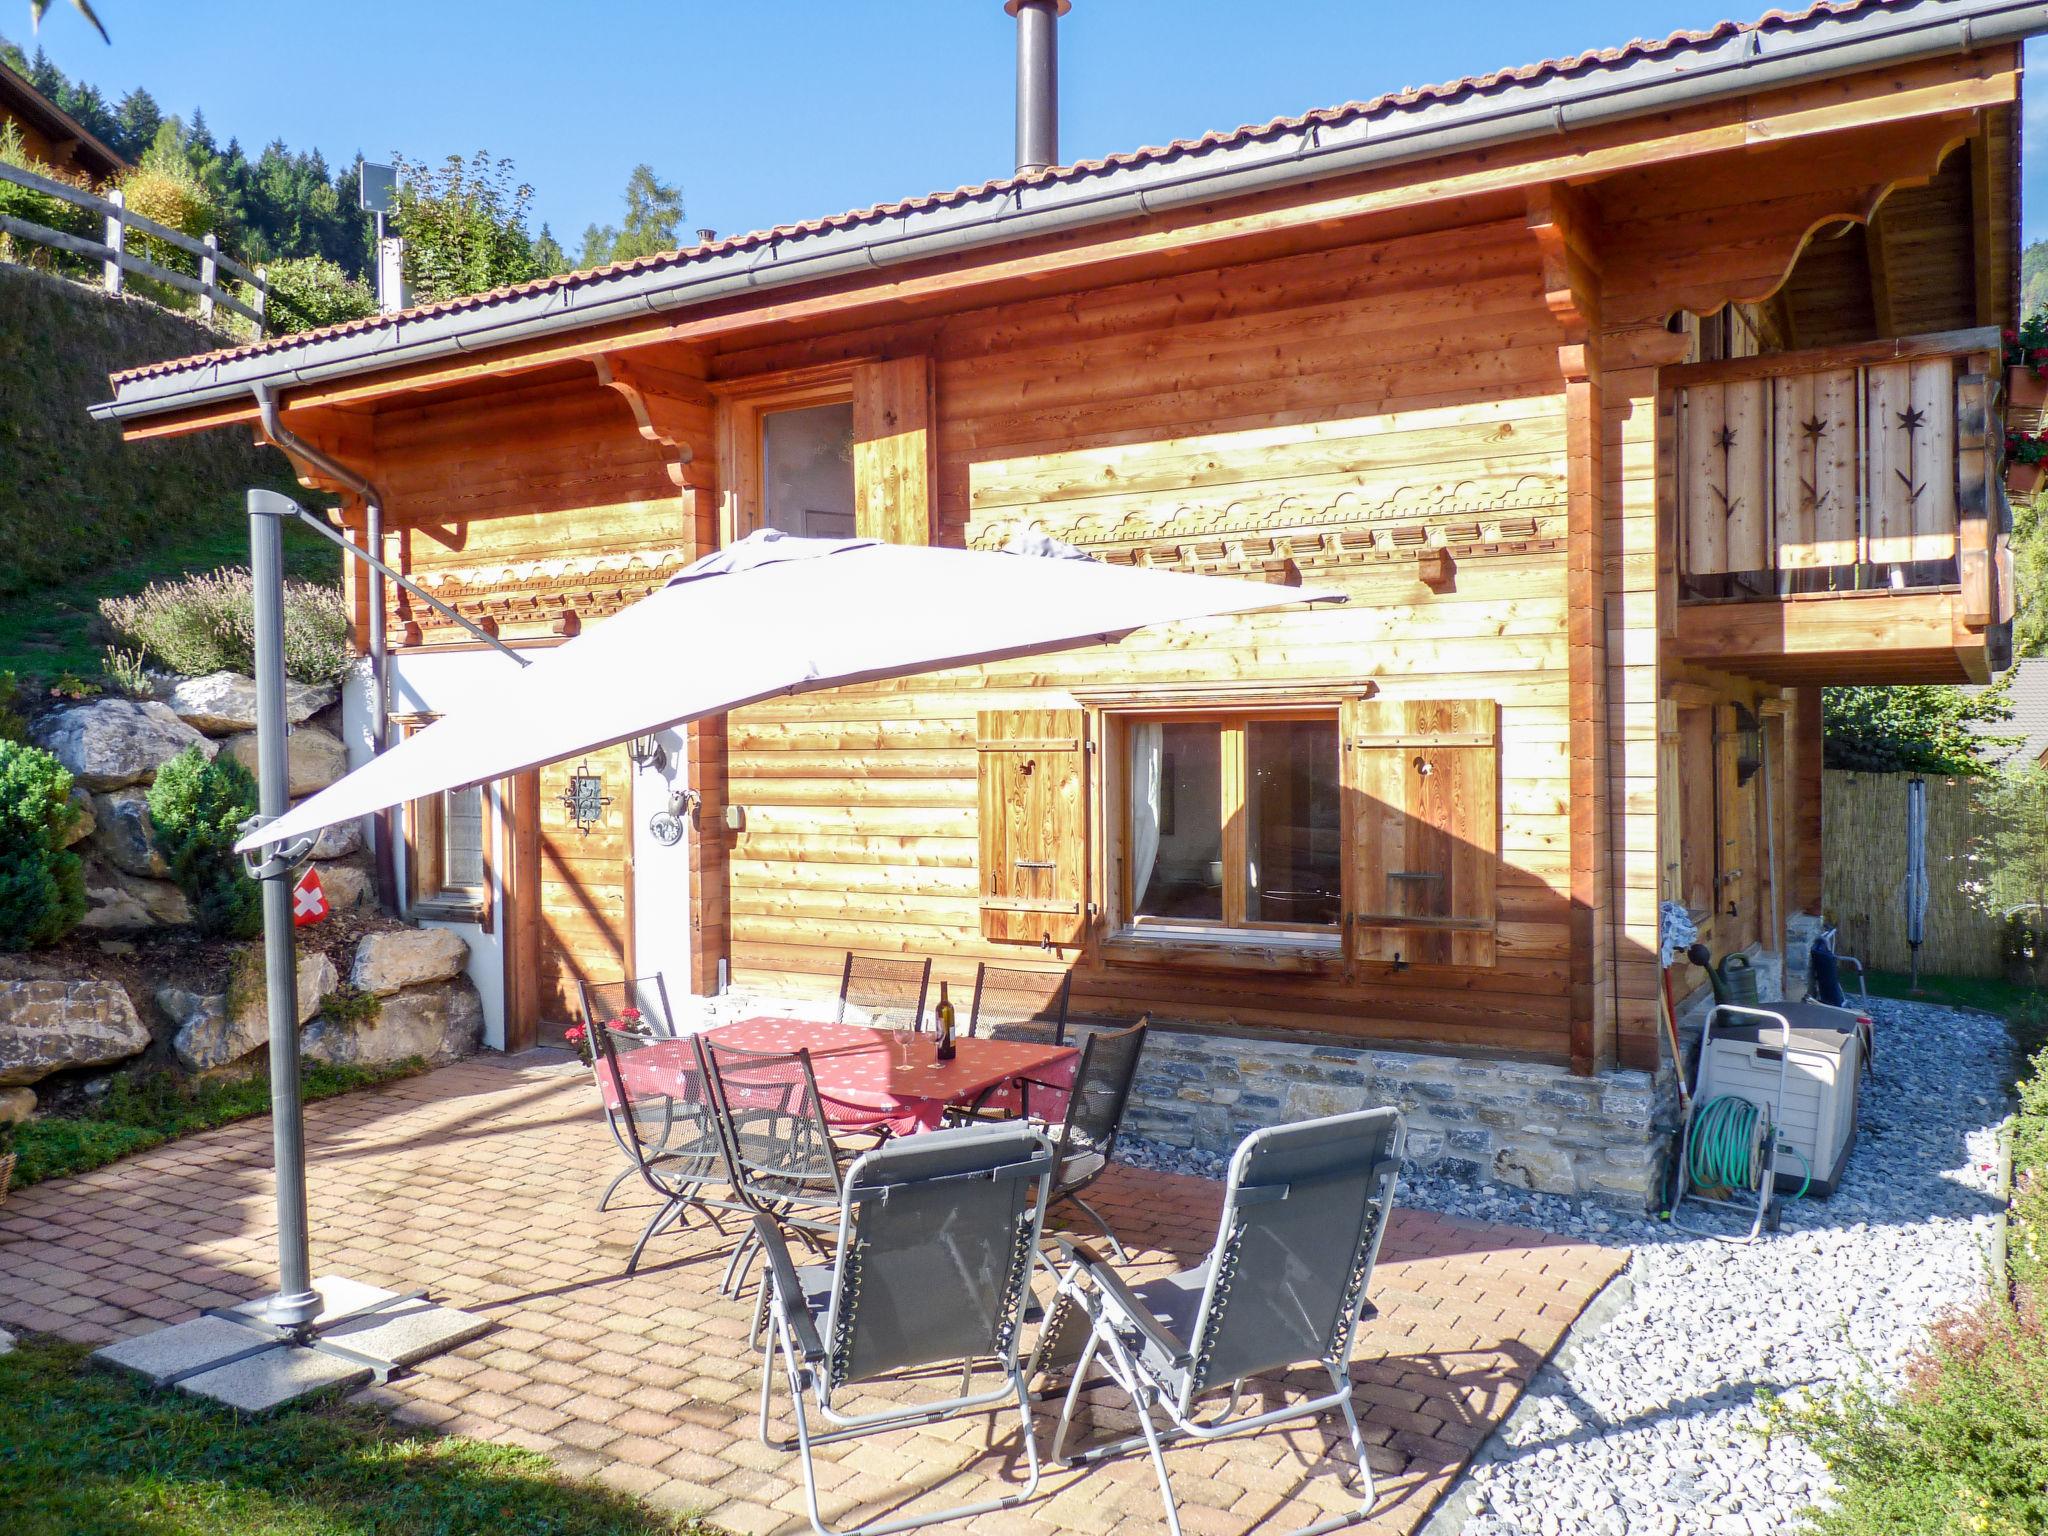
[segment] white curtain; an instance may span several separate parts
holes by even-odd
[[[1130,726],[1129,765],[1131,813],[1131,902],[1134,909],[1145,895],[1159,852],[1163,726],[1158,723],[1141,722]]]

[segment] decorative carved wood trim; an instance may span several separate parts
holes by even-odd
[[[619,394],[631,410],[640,436],[661,449],[666,473],[679,490],[709,490],[711,481],[708,467],[698,468],[692,438],[707,437],[716,398],[704,380],[625,354],[604,354],[592,359],[599,382]]]

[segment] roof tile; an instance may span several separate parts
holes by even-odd
[[[997,197],[1016,187],[1080,181],[1092,176],[1317,127],[1347,123],[1364,116],[1446,102],[1512,85],[1528,85],[1719,43],[1731,36],[1880,9],[1899,0],[1821,0],[1801,11],[1773,10],[1750,22],[1721,21],[1704,30],[1678,30],[1660,39],[1647,39],[1400,91],[1287,117],[1052,168],[1026,176],[1011,176],[713,241],[598,267],[540,278],[479,293],[207,353],[162,361],[112,374],[113,382],[170,374],[271,352],[323,339],[378,330],[400,321],[484,309],[516,298],[588,285],[621,275],[669,267],[898,216]]]

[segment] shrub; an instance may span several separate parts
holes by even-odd
[[[208,935],[248,939],[261,930],[260,886],[248,877],[233,847],[239,825],[257,810],[257,780],[240,763],[224,755],[209,762],[196,744],[161,766],[147,796],[157,841],[174,879],[190,901],[197,924]]]
[[[122,643],[139,648],[147,657],[174,672],[192,676],[225,669],[249,675],[254,669],[253,586],[247,569],[224,567],[209,574],[153,583],[134,596],[101,600],[100,615]],[[337,683],[351,664],[347,617],[339,590],[308,582],[286,582],[284,602],[285,654],[287,674],[307,684]]]
[[[0,214],[62,232],[98,240],[104,232],[99,215],[62,199],[8,182],[0,182]],[[88,178],[58,170],[27,152],[19,126],[11,121],[0,121],[0,161],[55,181],[89,187]],[[61,269],[82,263],[82,259],[59,253],[53,248],[0,235],[0,254],[10,259]]]
[[[2012,1153],[2017,1182],[2010,1217],[2007,1275],[1993,1275],[1993,1293],[1986,1301],[1937,1325],[1926,1352],[1913,1363],[1902,1391],[1888,1395],[1867,1379],[1793,1405],[1771,1400],[1764,1402],[1766,1426],[1788,1431],[1819,1454],[1839,1484],[1831,1508],[1813,1513],[1808,1529],[1823,1536],[1947,1536],[1953,1532],[1981,1532],[1988,1536],[2028,1536],[2048,1529],[2048,1334],[2048,1088],[2048,1050],[2033,1057],[2029,1079],[2020,1085]]]
[[[140,165],[124,174],[119,182],[127,209],[196,240],[216,230],[218,214],[212,195],[183,155],[150,152]],[[127,234],[127,244],[149,260],[167,269],[197,276],[199,257],[164,239],[131,229]],[[135,277],[137,288],[171,307],[189,308],[196,304],[196,297],[146,278]]]
[[[107,690],[127,698],[139,700],[150,698],[153,692],[143,656],[137,651],[120,647],[106,647],[103,652],[102,677]]]
[[[76,926],[86,911],[82,860],[64,846],[81,813],[69,798],[72,776],[48,752],[16,742],[0,742],[0,949],[17,950],[52,943]]]
[[[377,299],[367,284],[320,256],[285,259],[268,264],[264,273],[268,289],[266,320],[271,331],[281,333],[306,330],[366,317],[377,312]],[[250,295],[245,293],[242,300],[248,303]]]
[[[0,742],[26,743],[27,739],[27,724],[18,707],[23,702],[23,689],[18,675],[10,670],[0,670]]]

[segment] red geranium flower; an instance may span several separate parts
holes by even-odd
[[[585,1026],[579,1024],[571,1026],[564,1031],[565,1040],[579,1044],[585,1040],[586,1036]]]

